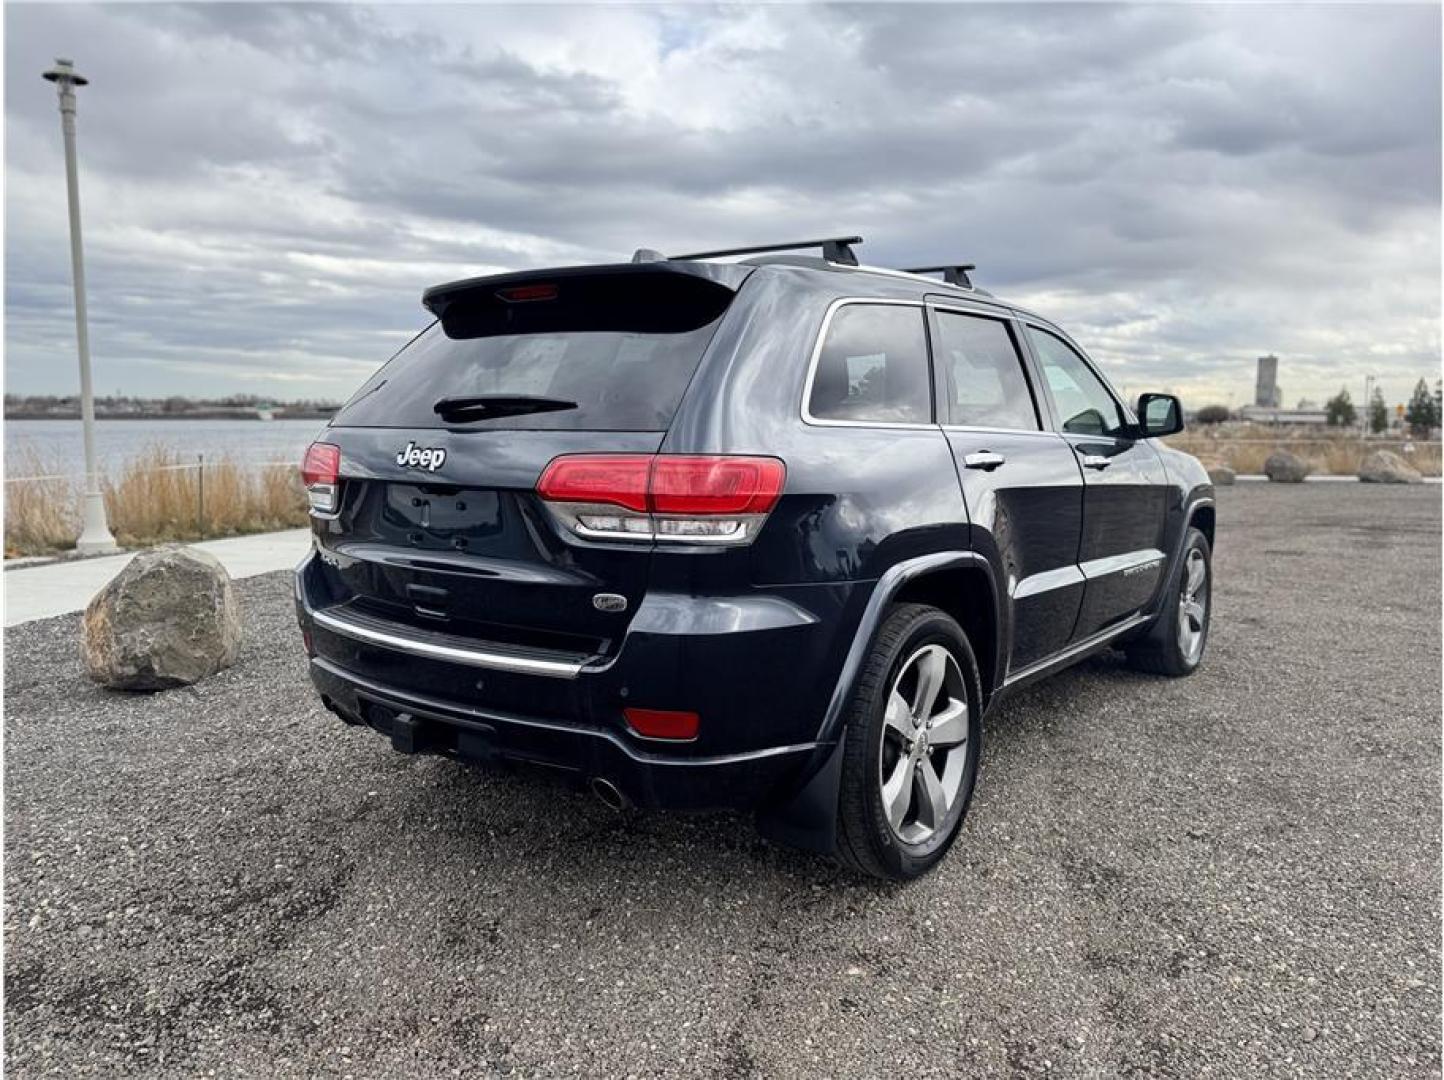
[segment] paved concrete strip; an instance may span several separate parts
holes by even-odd
[[[86,559],[66,560],[10,570],[0,576],[0,587],[4,594],[4,625],[8,627],[34,620],[83,610],[93,596],[128,564],[134,553]],[[244,578],[292,567],[302,558],[310,542],[309,529],[296,529],[198,543],[194,546],[215,555],[233,578]]]

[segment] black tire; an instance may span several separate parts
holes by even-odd
[[[1212,584],[1211,549],[1206,537],[1198,528],[1190,527],[1178,562],[1168,586],[1168,593],[1157,621],[1147,635],[1126,647],[1125,652],[1130,665],[1141,671],[1173,677],[1192,675],[1199,667],[1206,650],[1212,611],[1211,592]],[[1201,636],[1194,651],[1186,650],[1180,628],[1181,610],[1189,594],[1189,569],[1190,561],[1201,557],[1205,575],[1202,586],[1197,592],[1202,598]]]
[[[843,865],[871,877],[900,881],[919,877],[942,858],[959,832],[976,783],[982,731],[980,681],[973,652],[963,629],[942,610],[919,604],[899,604],[887,613],[874,639],[847,706],[844,751],[838,810],[838,856]],[[945,666],[945,658],[929,646],[941,646],[956,666],[946,668],[947,687],[937,693],[935,745],[930,745],[922,724],[909,744],[887,720],[887,703],[902,675],[913,679],[914,696],[923,697],[921,666],[930,660]],[[936,813],[936,803],[921,804],[930,789],[920,772],[909,772],[904,785],[917,808],[916,821],[893,828],[884,805],[884,768],[896,778],[895,768],[929,769],[934,783],[954,782],[958,785],[945,813]],[[950,709],[954,720],[947,726],[953,735],[966,726],[966,741],[945,746],[941,721]],[[908,832],[932,831],[914,842],[903,835]],[[966,717],[956,718],[957,702],[966,702]]]

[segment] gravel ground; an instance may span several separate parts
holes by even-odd
[[[241,583],[248,643],[238,666],[192,690],[124,697],[90,687],[76,660],[76,615],[11,629],[6,645],[5,1038],[9,1075],[432,1076],[482,1073],[699,1076],[906,1075],[1438,1076],[1440,1056],[1440,489],[1251,485],[1222,490],[1214,631],[1205,668],[1188,681],[1140,677],[1107,655],[1017,696],[988,719],[980,787],[960,843],[932,876],[905,888],[876,886],[755,838],[747,821],[728,817],[616,816],[589,797],[531,773],[495,774],[391,753],[379,737],[345,728],[317,706],[306,679],[284,574]]]

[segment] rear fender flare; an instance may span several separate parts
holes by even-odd
[[[972,552],[941,552],[901,561],[884,572],[876,583],[850,645],[818,733],[818,747],[800,773],[797,788],[779,803],[761,810],[757,823],[764,836],[801,848],[826,853],[834,851],[836,840],[836,815],[845,739],[843,720],[848,699],[889,604],[906,584],[926,574],[966,566],[983,568],[992,598],[994,619],[1000,618],[998,589],[992,566],[985,557]],[[997,634],[997,649],[1003,649],[1002,634]]]
[[[831,743],[838,740],[848,699],[888,606],[906,584],[928,574],[967,566],[982,569],[990,589],[995,626],[1002,627],[998,586],[994,569],[985,557],[974,552],[940,552],[904,560],[891,566],[878,579],[858,625],[844,661],[817,735],[817,741]],[[996,634],[998,650],[1004,648],[1003,635]]]

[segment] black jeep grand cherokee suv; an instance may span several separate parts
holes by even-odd
[[[435,320],[361,388],[305,457],[315,545],[297,572],[297,602],[312,676],[326,706],[348,723],[372,726],[402,751],[527,760],[569,769],[615,806],[754,809],[769,836],[829,852],[867,874],[908,879],[937,862],[958,832],[977,777],[982,713],[1008,691],[1114,644],[1147,671],[1185,676],[1199,664],[1208,633],[1213,494],[1199,462],[1153,441],[1182,425],[1177,398],[1145,394],[1132,412],[1066,334],[1046,320],[972,287],[964,266],[939,268],[944,277],[858,266],[849,239],[670,258],[640,250],[631,263],[509,274],[436,286],[423,297]],[[823,258],[775,254],[722,263],[716,257],[821,246]]]

